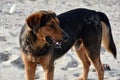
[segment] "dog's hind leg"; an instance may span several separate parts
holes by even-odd
[[[104,69],[100,59],[100,57],[96,57],[96,59],[92,60],[91,58],[91,61],[93,64],[98,74],[98,80],[103,80],[104,78]]]
[[[78,40],[75,45],[75,49],[79,58],[80,58],[82,64],[83,70],[83,71],[82,75],[81,75],[79,80],[87,80],[88,76],[89,68],[91,64],[86,54],[86,52],[83,44],[79,44],[82,42],[79,40]]]
[[[89,56],[89,58],[91,62],[94,66],[98,74],[98,80],[103,80],[104,76],[104,69],[100,59],[100,55],[98,56],[96,56],[93,58],[90,56],[91,55],[97,54],[97,53],[93,51],[93,52],[89,50],[90,53],[87,54],[89,54],[91,54],[87,56]]]
[[[85,46],[87,53],[87,55],[90,61],[94,66],[98,74],[98,80],[103,80],[104,76],[104,71],[103,66],[100,59],[100,45],[101,45],[99,41],[99,39],[98,41],[95,37],[93,42],[92,40],[91,42],[90,40],[88,40],[87,45],[85,41]],[[88,42],[89,42],[89,43],[88,44]]]
[[[92,17],[91,22],[90,24],[87,24],[84,30],[82,38],[83,43],[87,52],[88,59],[90,60],[90,61],[94,66],[98,74],[98,80],[103,80],[104,78],[104,71],[102,63],[101,65],[100,54],[101,43],[102,37],[102,29],[101,24],[98,18],[96,17]]]

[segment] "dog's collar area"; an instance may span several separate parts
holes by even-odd
[[[46,44],[41,48],[36,49],[34,53],[32,52],[33,53],[32,56],[37,57],[43,56],[47,54],[49,50],[50,46],[47,44]]]
[[[43,48],[40,49],[38,53],[38,56],[42,56],[46,54],[49,50],[49,47],[46,43],[43,47]]]

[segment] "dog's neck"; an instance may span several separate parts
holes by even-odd
[[[38,47],[43,48],[45,44],[47,44],[45,40],[41,38],[38,38],[35,32],[27,26],[26,28],[28,37],[27,39],[29,39],[32,45],[32,42],[34,47],[36,46],[40,46]],[[31,42],[31,40],[32,40],[32,41]],[[34,44],[35,44],[35,45],[34,46]]]
[[[49,49],[49,44],[48,44],[41,39],[41,40],[37,38],[36,34],[29,28],[27,26],[25,32],[24,31],[22,35],[26,35],[26,37],[23,37],[22,40],[23,44],[20,45],[24,48],[22,49],[27,53],[25,54],[36,56],[41,56],[45,54],[47,54],[47,53]]]

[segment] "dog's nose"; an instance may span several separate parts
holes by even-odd
[[[64,34],[62,38],[63,38],[64,41],[68,40],[69,36],[68,34]]]

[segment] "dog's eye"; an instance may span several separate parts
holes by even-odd
[[[54,24],[53,24],[49,26],[51,27],[49,28],[54,28]]]

